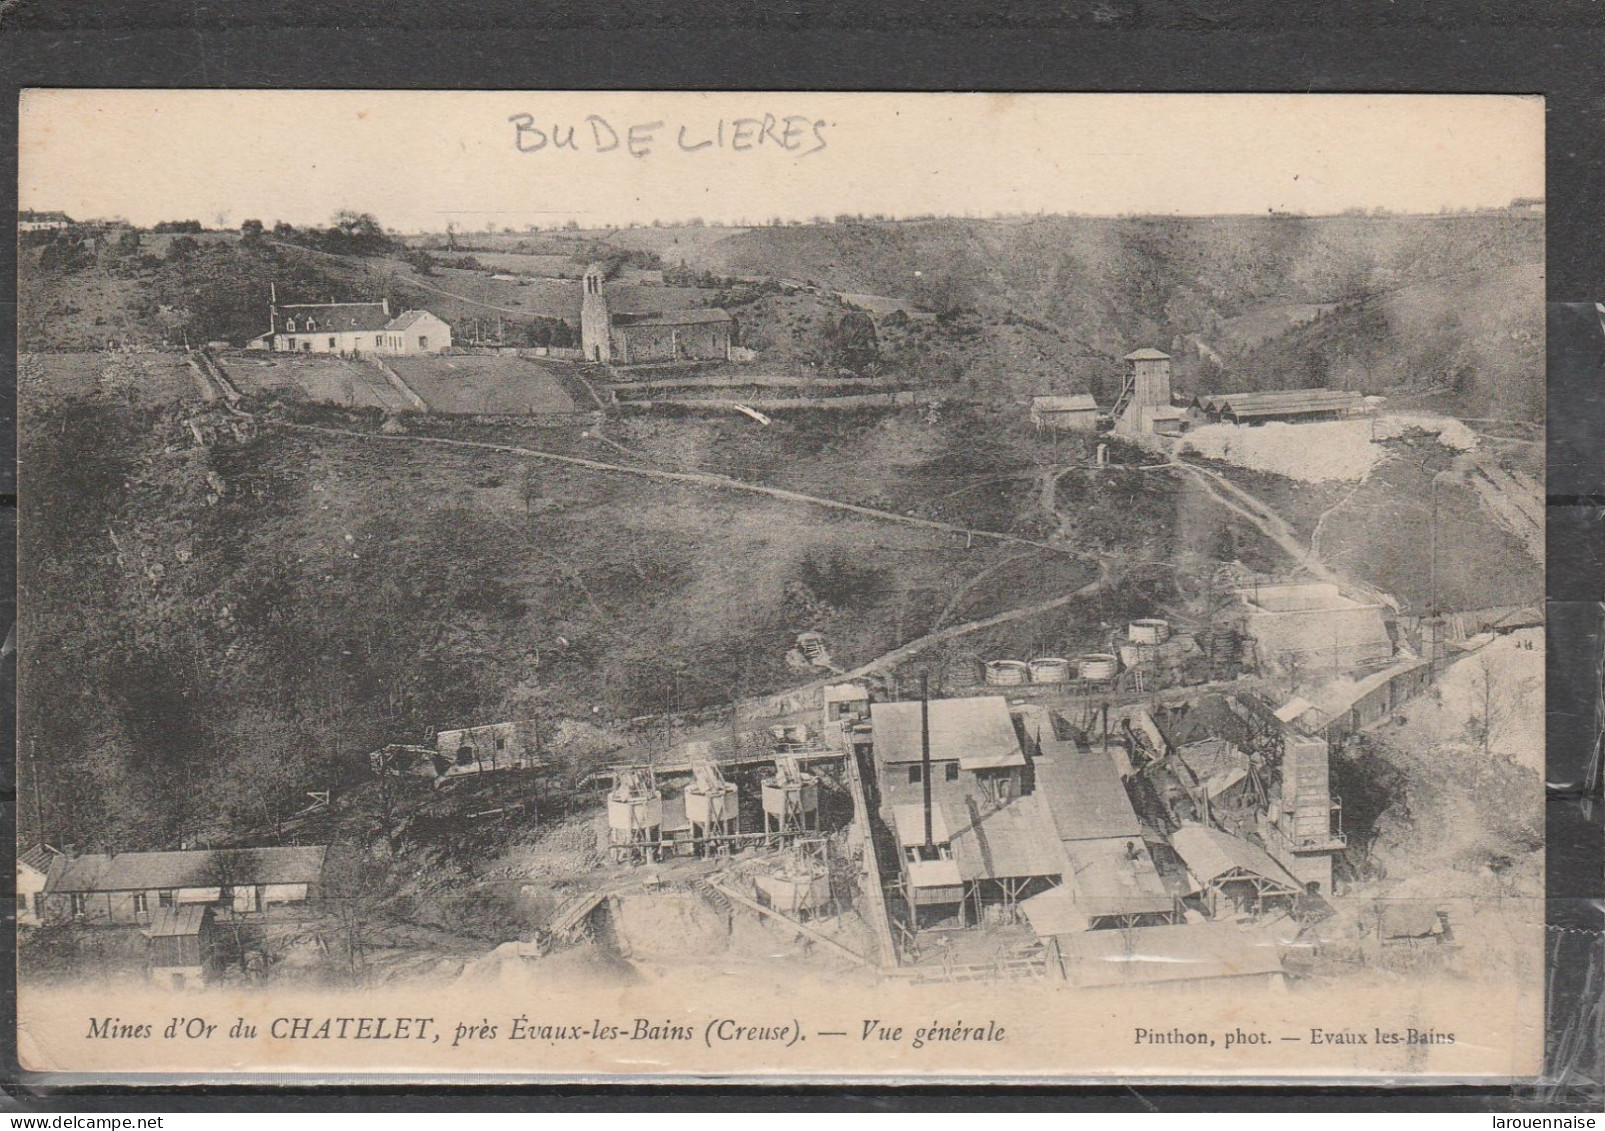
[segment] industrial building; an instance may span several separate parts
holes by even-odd
[[[1384,620],[1382,605],[1355,599],[1330,582],[1310,582],[1289,584],[1260,585],[1235,591],[1246,612],[1245,625],[1259,668],[1305,677],[1320,671],[1348,671],[1390,661],[1394,648]]]
[[[1062,431],[1096,431],[1100,417],[1098,407],[1093,397],[1087,394],[1032,396],[1030,408],[1031,420],[1039,431],[1057,432]]]
[[[1356,391],[1319,389],[1297,389],[1276,391],[1215,394],[1196,397],[1190,406],[1193,417],[1201,422],[1243,424],[1261,424],[1274,421],[1305,422],[1341,419],[1363,411],[1366,405],[1362,394]]]
[[[922,801],[928,761],[930,785],[938,800],[965,797],[973,785],[1000,802],[1023,793],[1026,761],[1005,699],[997,696],[930,700],[922,721],[922,704],[919,700],[875,703],[870,708],[873,748],[883,808]],[[929,735],[928,757],[922,739],[922,731]]]
[[[1115,432],[1128,435],[1178,435],[1183,429],[1184,413],[1172,403],[1170,356],[1156,349],[1142,348],[1127,354],[1123,359],[1122,390],[1111,411]]]
[[[682,361],[730,361],[734,337],[734,319],[725,311],[713,307],[644,313],[610,311],[606,289],[608,271],[600,265],[591,265],[584,274],[581,313],[581,344],[586,360],[621,365]]]

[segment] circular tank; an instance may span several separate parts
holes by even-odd
[[[684,794],[687,818],[694,825],[709,825],[722,824],[735,820],[738,812],[737,787],[726,782],[721,786],[710,789],[697,784],[687,787]]]
[[[1166,620],[1149,618],[1134,620],[1128,624],[1128,638],[1134,644],[1158,645],[1166,641],[1170,635],[1170,626]]]
[[[1088,654],[1079,658],[1079,673],[1082,680],[1105,681],[1113,678],[1118,670],[1119,658],[1112,654]]]
[[[634,835],[662,826],[662,794],[655,790],[649,793],[629,798],[610,797],[608,803],[608,825],[616,839],[632,839]]]
[[[787,782],[767,780],[763,783],[761,793],[762,808],[766,815],[783,821],[790,815],[801,814],[806,815],[816,813],[818,806],[818,782],[811,774],[802,774],[799,781]]]
[[[998,660],[989,662],[985,666],[985,684],[997,686],[1011,686],[1026,683],[1029,677],[1029,669],[1026,663],[1015,660]]]
[[[832,887],[827,873],[777,875],[761,873],[754,877],[756,885],[766,896],[771,907],[788,913],[812,912],[829,904]]]
[[[1068,659],[1053,657],[1046,657],[1030,661],[1029,667],[1031,683],[1060,683],[1070,681],[1072,674],[1072,665]]]

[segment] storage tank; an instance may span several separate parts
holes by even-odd
[[[686,788],[684,795],[687,819],[691,825],[694,839],[705,840],[709,838],[730,836],[739,832],[738,788],[724,779],[717,765],[710,761],[693,766],[694,782]]]
[[[1128,638],[1132,643],[1143,645],[1158,645],[1163,643],[1170,637],[1170,626],[1166,620],[1153,618],[1133,620],[1128,626]]]
[[[652,770],[648,767],[629,767],[615,773],[615,786],[608,796],[608,815],[609,837],[617,860],[636,849],[644,850],[648,855],[654,852],[660,839],[663,816],[662,792],[657,788]]]
[[[1029,669],[1026,663],[1015,660],[995,660],[985,664],[985,684],[997,686],[1012,686],[1026,683],[1029,678]]]
[[[760,902],[794,918],[807,919],[819,913],[831,902],[831,877],[825,872],[807,872],[798,870],[779,874],[758,873],[754,878]]]
[[[1113,679],[1118,670],[1119,658],[1113,654],[1088,654],[1081,657],[1078,662],[1080,679],[1090,681],[1105,681]]]
[[[1072,677],[1072,664],[1068,659],[1055,657],[1046,657],[1030,661],[1029,666],[1031,683],[1059,683],[1068,682]]]
[[[802,771],[796,759],[784,756],[777,757],[775,771],[764,778],[761,788],[761,800],[767,835],[789,836],[816,829],[818,825],[818,783],[814,775]]]

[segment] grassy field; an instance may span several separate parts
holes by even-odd
[[[386,358],[386,363],[425,401],[432,413],[530,414],[571,413],[577,408],[555,373],[539,362],[515,357],[472,355]]]
[[[406,398],[393,388],[380,371],[368,362],[325,355],[301,355],[261,351],[232,353],[224,361],[228,374],[244,394],[292,394],[317,402],[348,408],[377,408],[393,412],[405,411],[411,408]]]
[[[129,397],[142,404],[183,404],[202,400],[194,375],[182,354],[149,352],[143,353],[76,352],[24,354],[19,358],[18,395],[23,400],[104,395],[118,398]]]

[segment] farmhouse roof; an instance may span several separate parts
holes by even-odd
[[[734,318],[727,312],[718,308],[700,308],[635,314],[623,313],[612,316],[612,324],[622,327],[643,326],[683,326],[732,322]]]
[[[39,874],[48,874],[51,865],[57,853],[45,845],[38,845],[19,855],[17,862],[20,866],[27,867]]]
[[[153,912],[150,924],[143,933],[148,937],[176,937],[197,935],[211,909],[208,904],[188,903],[159,907]]]
[[[929,700],[929,729],[932,761],[952,761],[1018,753],[1019,745],[1005,699],[997,696]],[[873,732],[873,747],[877,761],[883,764],[921,761],[921,703],[914,700],[872,704],[870,709]]]
[[[868,689],[861,684],[848,682],[844,683],[826,685],[822,692],[822,703],[827,704],[846,702],[860,702],[868,700],[869,694]]]
[[[1123,359],[1128,361],[1143,360],[1170,360],[1170,355],[1153,348],[1141,348],[1127,354]]]
[[[1282,973],[1279,948],[1259,942],[1227,923],[1205,923],[1136,928],[1128,931],[1102,930],[1055,936],[1071,983],[1084,986],[1113,985],[1131,982],[1160,982]]]
[[[1032,396],[1031,406],[1033,412],[1064,412],[1097,411],[1098,407],[1093,397],[1089,394]]]
[[[1175,830],[1170,843],[1199,884],[1204,885],[1235,870],[1239,870],[1286,887],[1295,894],[1301,890],[1301,885],[1263,849],[1246,841],[1211,827],[1189,825]]]
[[[1114,763],[1106,755],[1062,748],[1051,755],[1036,759],[1034,764],[1037,787],[1046,802],[1061,842],[1118,838],[1141,838],[1142,828]]]
[[[277,312],[286,322],[291,318],[295,319],[297,328],[295,332],[325,332],[378,331],[386,328],[390,318],[383,303],[338,303],[334,304],[280,304]],[[315,324],[315,330],[307,331],[305,321],[309,316]]]
[[[145,852],[59,857],[52,865],[45,889],[47,893],[136,891],[216,887],[225,882],[232,884],[299,884],[320,882],[328,849],[326,845],[212,850]]]
[[[425,318],[439,318],[426,310],[407,310],[394,318],[384,325],[383,329],[399,331],[408,329]]]

